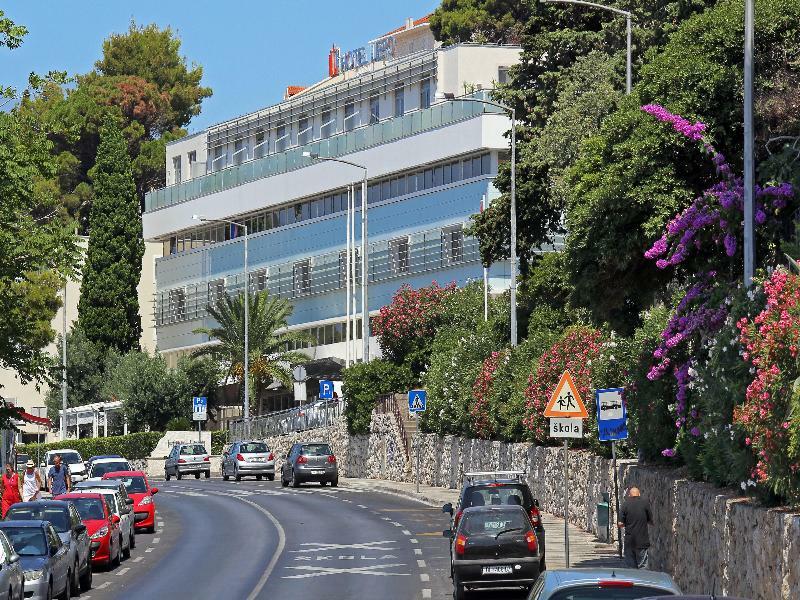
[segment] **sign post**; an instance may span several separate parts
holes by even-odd
[[[410,414],[418,414],[427,410],[427,392],[424,390],[410,390],[408,393],[408,409]],[[416,492],[419,493],[420,477],[420,449],[418,443],[415,454],[416,470]]]
[[[566,569],[570,566],[569,551],[569,459],[568,450],[569,438],[583,438],[583,419],[588,418],[588,413],[579,393],[568,371],[565,370],[544,412],[544,416],[550,419],[550,437],[564,438],[564,519],[565,559]]]
[[[207,420],[207,397],[193,397],[193,420],[197,421],[198,425],[198,441],[202,443],[201,426],[201,422]]]
[[[619,521],[620,507],[618,481],[618,473],[616,457],[616,441],[628,438],[627,419],[627,411],[622,396],[625,388],[610,388],[608,389],[596,390],[596,396],[598,431],[599,441],[611,441],[612,453],[612,461],[614,476],[615,518]],[[621,536],[617,527],[618,553],[621,559],[623,553]]]

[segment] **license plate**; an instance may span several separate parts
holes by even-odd
[[[483,566],[482,569],[482,575],[504,575],[512,573],[512,566]]]
[[[254,457],[249,460],[252,462],[263,462],[266,460],[262,457]]]
[[[314,475],[322,475],[326,472],[323,470],[315,470],[311,472]]]

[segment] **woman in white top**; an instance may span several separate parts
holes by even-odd
[[[37,499],[41,489],[42,489],[42,483],[40,473],[35,468],[34,462],[29,460],[26,464],[26,469],[20,481],[22,501],[26,502]]]

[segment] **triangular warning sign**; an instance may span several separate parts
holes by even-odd
[[[544,417],[551,418],[588,418],[588,413],[584,404],[568,371],[565,371],[562,375],[558,384],[544,412]]]

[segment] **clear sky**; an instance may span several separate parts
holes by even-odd
[[[326,2],[315,0],[195,0],[191,2],[174,0],[2,0],[0,7],[12,20],[27,27],[29,31],[22,46],[15,50],[0,49],[0,84],[24,88],[29,72],[43,74],[51,70],[64,70],[71,74],[89,72],[101,53],[102,42],[109,34],[125,32],[132,18],[139,24],[155,23],[162,27],[171,25],[182,41],[181,54],[204,67],[203,84],[213,89],[214,95],[203,102],[202,112],[188,127],[194,132],[214,123],[281,101],[287,85],[307,85],[327,77],[327,53],[333,43],[345,50],[360,47],[371,39],[402,25],[407,17],[419,18],[433,11],[439,5],[439,0],[347,0],[343,2]]]

